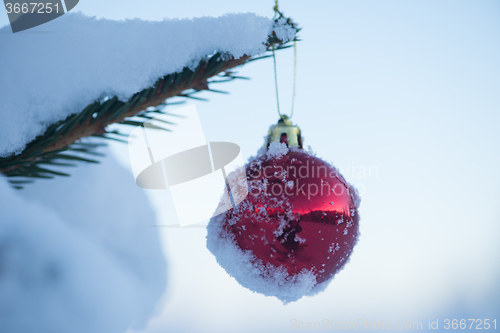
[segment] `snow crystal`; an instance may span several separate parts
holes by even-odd
[[[273,29],[276,34],[277,38],[285,42],[292,40],[295,36],[296,31],[291,26],[286,24],[286,19],[284,18],[280,18],[273,26],[272,31]]]
[[[192,67],[205,57],[218,51],[238,58],[244,55],[253,55],[263,53],[268,34],[275,28],[278,36],[287,39],[292,38],[293,28],[281,26],[284,22],[275,25],[270,19],[250,13],[225,15],[217,18],[209,17],[153,22],[136,19],[132,20],[118,21],[88,17],[80,13],[69,13],[57,19],[23,33],[11,34],[9,26],[1,27],[0,60],[4,65],[0,66],[0,89],[1,93],[0,114],[0,157],[21,152],[28,142],[44,132],[49,125],[70,115],[81,111],[89,104],[104,97],[116,95],[123,100],[152,85],[159,77],[182,70],[186,66]]]
[[[351,184],[348,183],[350,191],[351,192],[354,198],[354,204],[356,208],[356,209],[360,207],[359,206],[361,202],[361,197],[357,188]]]
[[[310,155],[312,156],[316,156],[316,154],[310,145],[308,147],[307,145],[307,150],[303,150],[306,152]]]
[[[4,177],[0,177],[0,320],[3,332],[46,332],[103,333],[124,332],[129,327],[139,329],[145,326],[165,288],[166,282],[166,267],[158,234],[158,229],[148,227],[156,218],[142,189],[136,187],[130,174],[110,158],[103,158],[101,165],[82,165],[72,170],[72,177],[61,177],[46,181],[40,180],[21,191],[13,190]]]
[[[273,232],[273,233],[277,238],[283,235],[285,229],[288,224],[287,220],[285,218],[281,217],[279,217],[279,221],[278,225],[274,231]],[[285,238],[281,241],[285,241],[286,237]]]
[[[268,149],[266,153],[269,159],[270,158],[280,158],[288,153],[289,149],[286,144],[287,143],[282,143],[275,141],[276,142],[271,142]]]
[[[297,234],[296,233],[294,239],[297,243],[298,241],[301,245],[302,244],[306,242],[306,239],[301,237]]]

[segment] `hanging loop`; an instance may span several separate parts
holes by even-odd
[[[290,118],[292,118],[294,111],[294,103],[296,91],[296,82],[297,62],[297,43],[295,39],[294,42],[294,64],[293,83],[292,102],[291,107],[291,111]]]
[[[279,99],[278,85],[277,70],[275,50],[275,43],[272,44],[272,52],[274,68],[275,86],[276,92],[277,110],[281,120],[284,116],[288,119],[292,117],[294,112],[294,106],[296,90],[296,83],[297,61],[297,42],[294,38],[294,59],[293,80],[292,101],[291,106],[291,110],[290,117],[281,114],[280,110]],[[278,0],[276,0],[273,8],[275,12],[275,18],[279,13],[278,4]]]
[[[276,90],[277,110],[280,117],[281,118],[282,116],[280,112],[279,99],[278,87],[277,70],[276,61],[275,50],[275,46],[273,43],[272,48],[272,50],[274,66],[275,86]]]

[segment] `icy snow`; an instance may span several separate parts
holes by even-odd
[[[270,158],[279,158],[285,155],[289,152],[289,148],[287,147],[286,143],[282,143],[275,141],[270,143],[269,147],[266,154]]]
[[[9,26],[0,27],[0,106],[0,157],[21,152],[26,144],[42,133],[51,124],[79,111],[96,100],[115,95],[124,100],[129,98],[135,93],[152,85],[160,77],[180,70],[186,66],[193,66],[203,58],[218,51],[238,57],[262,53],[265,49],[264,43],[272,30],[276,30],[277,35],[285,40],[293,38],[294,30],[282,22],[276,25],[269,19],[250,13],[225,15],[217,18],[209,17],[167,20],[156,22],[137,20],[115,21],[84,16],[80,13],[70,13],[29,31],[12,34]]]
[[[277,267],[270,264],[266,266],[249,251],[243,251],[235,242],[232,235],[225,234],[222,228],[222,223],[227,212],[210,219],[210,223],[207,228],[207,247],[216,257],[218,263],[244,287],[267,296],[274,296],[286,303],[298,300],[305,295],[314,291],[316,284],[316,278],[313,272],[305,269],[296,275],[290,276],[284,267]]]
[[[295,32],[293,28],[286,24],[286,19],[282,17],[277,22],[273,24],[273,28],[272,29],[275,33],[277,38],[285,42],[293,39],[295,34]]]
[[[143,191],[134,184],[132,176],[109,156],[103,159],[100,165],[82,165],[71,170],[72,176],[67,178],[61,177],[50,180],[40,180],[22,190],[13,190],[4,177],[0,177],[0,325],[2,332],[33,332],[114,333],[123,332],[129,328],[141,329],[153,313],[166,285],[166,266],[157,229],[149,227],[155,220],[155,216]]]

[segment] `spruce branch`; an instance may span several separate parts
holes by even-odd
[[[50,169],[50,166],[74,167],[76,162],[98,163],[97,158],[100,154],[94,150],[103,144],[80,142],[80,139],[92,136],[114,141],[126,142],[126,136],[117,131],[108,131],[107,126],[113,124],[120,124],[124,126],[138,126],[160,114],[169,114],[164,111],[167,99],[175,97],[206,100],[195,96],[200,91],[211,91],[215,93],[227,93],[220,90],[210,89],[211,84],[228,82],[238,79],[249,79],[235,75],[232,69],[249,62],[270,57],[269,50],[274,46],[276,51],[290,47],[290,41],[283,43],[273,31],[266,44],[267,50],[265,54],[260,56],[243,56],[237,59],[226,54],[217,53],[204,59],[193,69],[186,67],[180,72],[170,74],[158,79],[154,85],[138,92],[126,101],[121,101],[115,96],[96,101],[85,108],[79,113],[70,116],[49,126],[45,132],[31,141],[21,153],[4,158],[0,158],[0,172],[9,178],[10,183],[16,188],[22,188],[23,184],[31,183],[33,178],[52,178],[56,176],[66,176],[70,174]],[[300,30],[291,19],[286,19],[286,23],[296,30],[296,35]],[[154,125],[162,129],[176,122],[163,122]],[[280,12],[275,22],[284,17]]]

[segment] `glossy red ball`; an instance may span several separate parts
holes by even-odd
[[[253,254],[255,262],[259,262],[265,276],[265,267],[278,267],[285,270],[289,279],[305,270],[313,273],[316,278],[316,285],[328,280],[336,274],[348,260],[358,236],[358,219],[357,208],[358,198],[354,188],[349,185],[332,165],[300,149],[296,149],[283,155],[272,156],[264,155],[254,160],[246,166],[246,175],[249,188],[248,195],[240,204],[224,215],[221,225],[224,235],[230,235],[234,242],[243,252]]]

